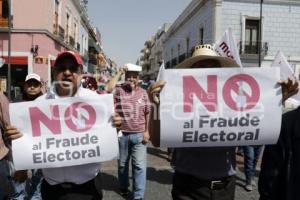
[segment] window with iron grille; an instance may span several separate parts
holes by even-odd
[[[246,19],[245,34],[245,54],[258,54],[259,46],[259,40],[260,42],[259,33],[259,26],[260,20],[248,19]]]

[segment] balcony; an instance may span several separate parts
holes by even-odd
[[[75,47],[75,41],[73,37],[71,36],[69,36],[69,45],[73,47]]]
[[[0,17],[0,28],[8,28],[8,18],[4,18]]]
[[[239,52],[242,58],[250,58],[256,59],[258,57],[259,51],[259,42],[249,43],[251,42],[245,41],[240,41],[239,44]],[[262,42],[261,55],[261,56],[265,56],[268,55],[269,45],[269,43],[267,42]]]
[[[65,30],[60,26],[59,26],[58,30],[59,40],[60,38],[63,42],[65,34]]]

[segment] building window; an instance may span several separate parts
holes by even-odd
[[[57,0],[55,0],[55,6],[54,21],[53,30],[54,34],[58,34],[58,30],[59,26],[58,24],[59,14],[59,1]]]
[[[245,35],[245,53],[248,54],[258,54],[259,44],[260,39],[259,36],[259,25],[260,21],[259,20],[247,19],[246,18]]]
[[[1,11],[0,16],[0,27],[8,27],[8,15],[9,11],[8,0],[0,0],[0,13]]]
[[[190,38],[188,38],[190,37],[186,38],[186,58],[189,58],[190,56],[190,50],[189,52],[190,46]]]
[[[204,29],[202,26],[199,30],[199,44],[202,45],[204,44]]]
[[[68,13],[66,15],[66,38],[67,44],[69,41],[69,37],[70,27],[69,23],[70,25],[70,17]]]

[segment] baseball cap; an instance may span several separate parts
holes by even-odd
[[[66,51],[64,52],[63,52],[59,54],[58,55],[54,63],[54,67],[56,67],[57,63],[57,61],[65,57],[71,57],[75,60],[78,65],[82,65],[84,64],[80,55],[81,54],[76,53],[72,51]]]
[[[25,79],[25,83],[26,82],[29,80],[33,79],[41,83],[41,78],[38,74],[32,73],[30,74],[28,74]]]
[[[127,66],[127,71],[141,72],[142,71],[142,67],[140,66],[129,63],[125,64],[126,68]]]

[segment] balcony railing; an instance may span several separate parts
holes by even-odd
[[[247,41],[240,41],[239,44],[239,49],[240,55],[244,57],[251,56],[257,56],[259,53],[259,42],[253,42],[251,43]],[[268,53],[269,47],[269,43],[267,42],[262,42],[261,49],[261,54],[262,56],[266,56]]]
[[[65,31],[60,25],[58,29],[59,38],[62,40],[64,40],[65,32]]]

